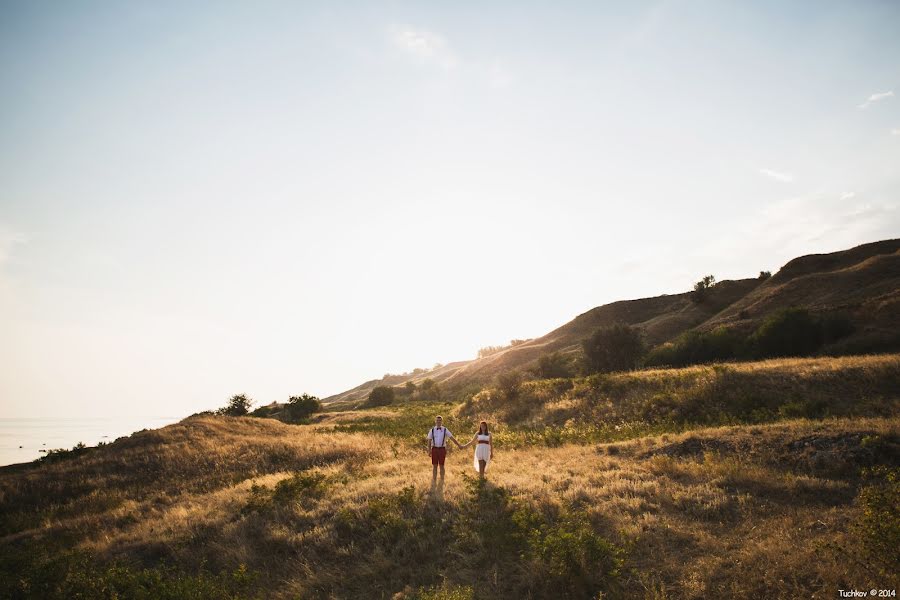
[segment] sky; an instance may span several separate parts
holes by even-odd
[[[222,406],[232,394],[245,393],[260,405],[306,392],[324,397],[386,374],[474,357],[479,347],[542,335],[592,307],[618,300],[682,292],[707,273],[720,280],[753,277],[803,254],[835,251],[900,234],[900,3],[892,2],[347,2],[0,2],[0,417],[182,415]]]

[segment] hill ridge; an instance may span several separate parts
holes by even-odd
[[[371,380],[322,400],[327,404],[362,401],[377,385],[402,386],[409,382],[418,384],[427,379],[455,388],[484,385],[503,372],[531,367],[542,355],[557,351],[564,353],[577,352],[581,342],[600,326],[621,322],[641,328],[650,346],[666,342],[691,329],[702,331],[724,326],[746,331],[752,329],[773,312],[791,306],[808,306],[817,311],[849,313],[857,326],[857,333],[841,343],[847,351],[873,343],[875,351],[886,351],[900,346],[896,332],[900,329],[900,239],[889,239],[864,244],[835,252],[804,255],[790,260],[770,277],[723,280],[714,285],[703,302],[694,302],[691,291],[642,298],[619,300],[591,308],[542,336],[504,349],[485,357],[452,362],[432,370]]]

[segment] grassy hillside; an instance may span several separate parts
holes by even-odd
[[[338,407],[355,407],[378,385],[402,387],[408,380],[419,385],[426,379],[432,379],[454,394],[488,385],[500,374],[532,367],[541,356],[556,351],[571,355],[579,352],[581,342],[599,327],[622,323],[639,327],[650,347],[671,340],[688,331],[710,331],[718,327],[728,327],[744,334],[751,332],[768,317],[787,307],[804,306],[821,316],[838,315],[853,324],[852,332],[822,349],[820,353],[836,355],[899,351],[900,345],[900,240],[885,240],[834,253],[800,257],[789,262],[771,278],[721,281],[709,290],[708,297],[702,302],[695,302],[690,293],[616,302],[595,308],[543,336],[476,360],[455,362],[430,371],[407,375],[395,375],[379,380],[373,380],[323,400]]]
[[[406,403],[376,409],[325,413],[307,425],[288,425],[267,419],[204,416],[23,467],[0,469],[0,598],[243,598],[562,598],[835,597],[837,589],[897,587],[896,541],[900,541],[900,354],[870,357],[799,359],[531,382],[514,389],[487,389],[461,404]],[[496,457],[485,485],[475,481],[470,452],[450,451],[447,485],[430,489],[431,469],[420,439],[438,411],[461,438],[488,415],[496,434]]]
[[[683,426],[765,422],[787,417],[813,418],[873,415],[884,416],[900,413],[900,355],[778,359],[754,362],[717,364],[674,369],[656,369],[596,375],[573,379],[543,380],[522,382],[515,390],[487,389],[462,404],[461,414],[487,416],[498,422],[517,426],[530,425],[634,424]]]
[[[777,273],[714,318],[704,323],[701,329],[711,329],[723,325],[749,329],[756,325],[767,315],[785,306],[805,306],[819,313],[839,313],[849,316],[857,326],[853,335],[833,350],[850,349],[856,346],[872,351],[896,347],[900,330],[900,240],[888,240],[861,246],[844,252],[822,255],[813,255],[792,260]]]

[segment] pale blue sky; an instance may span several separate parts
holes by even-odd
[[[619,299],[680,292],[709,272],[721,279],[749,277],[805,253],[831,251],[900,234],[900,4],[893,2],[788,2],[470,3],[314,3],[3,2],[0,12],[0,416],[184,414],[221,405],[233,393],[246,392],[261,404],[307,391],[324,397],[383,374],[473,357],[479,347],[542,334],[594,306]]]

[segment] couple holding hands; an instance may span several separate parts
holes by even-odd
[[[486,468],[493,456],[492,438],[486,421],[481,421],[478,431],[468,443],[461,445],[449,430],[443,426],[442,418],[439,414],[435,419],[435,426],[431,428],[426,437],[433,467],[433,484],[437,476],[439,466],[442,483],[445,475],[446,444],[448,440],[453,442],[460,450],[475,443],[475,449],[473,466],[483,480]]]

